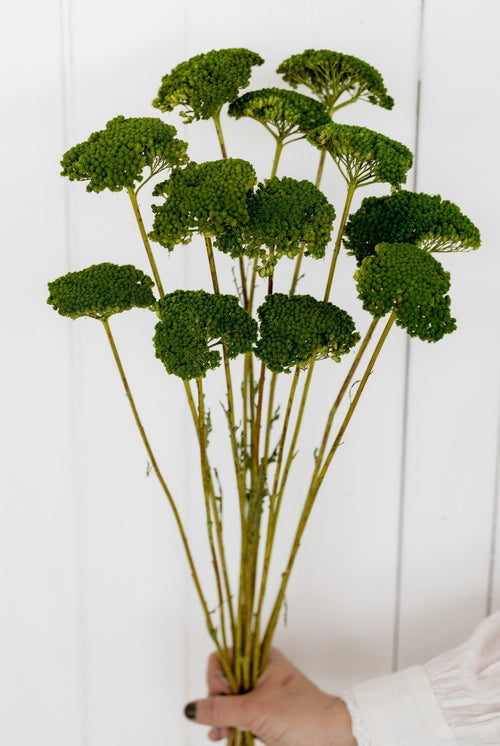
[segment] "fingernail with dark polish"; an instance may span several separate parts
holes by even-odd
[[[195,702],[190,702],[192,703],[189,703],[185,706],[184,711],[185,716],[189,719],[195,719],[196,717],[196,712],[197,708]]]

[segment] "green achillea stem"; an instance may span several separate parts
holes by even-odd
[[[324,297],[324,301],[328,301],[330,295],[336,264],[340,249],[343,234],[353,196],[356,188],[355,184],[349,183],[342,216],[338,230],[332,258]],[[309,366],[300,404],[293,436],[286,462],[284,476],[278,493],[282,495],[286,482],[293,457],[297,440],[302,422],[303,413],[305,408],[315,363],[314,359]],[[298,277],[296,272],[292,286],[293,291]]]
[[[185,380],[184,382],[184,386],[188,403],[193,421],[196,430],[197,430],[198,416],[196,408],[190,386],[189,381]]]
[[[221,124],[220,119],[220,111],[212,117],[216,129],[218,141],[221,149],[222,158],[226,161],[228,157]],[[243,257],[239,257],[239,266],[241,282],[241,290],[243,301],[243,307],[248,311],[248,296],[246,276]]]
[[[347,427],[357,406],[362,393],[371,374],[377,358],[381,350],[389,332],[396,318],[396,313],[394,310],[391,314],[372,354],[334,441],[321,468],[315,471],[302,512],[294,539],[287,566],[282,576],[282,580],[263,640],[261,650],[260,670],[264,669],[267,662],[272,639],[279,617],[290,575],[300,544],[303,533],[320,487],[333,458],[344,436]]]
[[[294,379],[294,384],[291,389],[280,443],[274,484],[270,499],[270,509],[268,529],[258,608],[256,616],[256,628],[260,624],[262,608],[267,584],[267,579],[278,516],[283,495],[283,490],[276,496],[280,470],[280,466],[289,418],[298,379],[299,370],[297,367]],[[316,465],[313,473],[312,480],[316,478],[325,450],[334,417],[344,397],[347,392],[364,353],[374,333],[378,319],[373,319],[364,337],[353,362],[328,416],[321,445],[316,456]],[[256,643],[255,654],[259,648]],[[258,665],[253,668],[259,669]]]
[[[315,182],[315,186],[319,188],[322,178],[324,167],[326,156],[326,151],[322,149],[320,156],[316,178]]]
[[[284,464],[284,469],[281,477],[281,470],[286,432],[298,381],[299,367],[297,366],[289,397],[282,436],[279,447],[277,464],[271,498],[268,531],[264,561],[264,585],[261,581],[261,590],[259,599],[257,616],[259,624],[268,572],[277,520],[290,470],[294,456],[309,392],[315,364],[314,359],[309,365],[296,418],[291,442],[288,448],[288,454]],[[336,239],[324,300],[327,301],[329,296],[344,229],[355,189],[355,185],[349,184],[342,216]],[[299,255],[295,270],[294,278],[291,290],[294,291],[298,277],[301,256]],[[262,670],[261,665],[258,670]]]
[[[239,260],[239,265],[241,281],[241,294],[242,304],[244,308],[248,311],[248,304],[249,302],[248,297],[248,293],[246,275],[243,256],[240,256],[238,262]]]
[[[200,454],[202,461],[202,473],[205,481],[205,474],[209,481],[211,506],[214,514],[214,522],[216,527],[217,539],[224,581],[225,591],[229,606],[231,621],[231,626],[234,635],[235,626],[233,608],[230,600],[232,596],[227,571],[227,563],[225,557],[222,532],[222,525],[217,508],[214,488],[208,459],[206,439],[204,427],[204,413],[198,413],[188,381],[184,381],[188,402],[191,411],[200,448]],[[201,379],[197,379],[197,384],[201,383]],[[201,452],[203,448],[203,456]],[[210,518],[208,522],[210,525]]]
[[[267,420],[265,442],[263,460],[264,469],[267,471],[270,449],[270,440],[274,415],[273,409],[274,405],[275,391],[277,379],[277,374],[274,372],[271,377],[269,392],[267,416]]]
[[[272,167],[270,178],[272,178],[276,176],[280,158],[284,145],[282,138],[277,137],[274,135],[276,142],[276,147],[275,154]]]
[[[297,285],[300,278],[300,271],[303,258],[305,250],[305,246],[303,245],[300,250],[298,254],[295,262],[294,275],[293,274],[292,282],[289,293],[290,296],[294,295],[296,290]]]
[[[136,193],[130,186],[127,190],[138,226],[140,231],[143,242],[158,290],[161,299],[165,295],[158,270],[144,224],[142,218],[139,207]]]
[[[223,360],[226,382],[228,407],[226,412],[228,420],[233,459],[240,496],[240,502],[242,501],[245,493],[244,482],[244,477],[240,465],[238,450],[238,446],[236,440],[236,430],[234,416],[235,411],[232,381],[230,366],[225,346],[223,343]],[[220,288],[216,268],[212,242],[210,236],[204,235],[205,243],[212,281],[215,294],[220,294]]]
[[[217,589],[219,602],[220,625],[224,649],[228,649],[226,630],[226,623],[224,607],[226,599],[230,612],[231,629],[234,637],[235,628],[232,610],[231,593],[227,571],[222,533],[222,527],[214,490],[210,467],[208,460],[205,424],[206,415],[204,405],[204,397],[202,379],[197,380],[198,398],[198,428],[200,452],[200,456],[207,521],[207,528],[209,543]],[[215,525],[220,563],[217,557],[213,533],[213,525]],[[221,572],[224,585],[224,593],[222,587]]]
[[[252,477],[256,481],[259,462],[260,439],[262,418],[264,391],[266,367],[262,362],[259,380],[257,399],[257,404],[255,412],[255,418],[252,442]]]
[[[393,310],[388,319],[368,364],[367,368],[358,386],[342,425],[318,474],[315,481],[315,493],[317,493],[325,476],[329,466],[336,451],[341,442],[346,429],[369,377],[371,374],[377,358],[380,352],[389,332],[393,325],[396,319],[396,311]]]
[[[349,182],[348,188],[342,216],[338,230],[332,258],[326,287],[324,297],[324,301],[328,301],[330,293],[337,261],[340,250],[343,235],[353,197],[357,186],[355,182]]]
[[[348,390],[360,362],[377,326],[379,319],[373,318],[369,327],[364,337],[346,377],[332,406],[327,419],[321,444],[316,455],[316,465],[313,477],[315,476],[322,461],[333,422],[334,418],[343,399]]]
[[[220,120],[220,111],[214,114],[212,118],[215,126],[220,147],[223,159],[227,159],[227,152],[224,139],[221,125]]]
[[[160,470],[134,401],[117,348],[107,318],[102,318],[101,321],[104,327],[124,388],[127,397],[138,429],[143,442],[151,464],[171,508],[179,531],[193,579],[205,616],[207,627],[210,635],[213,640],[219,654],[224,672],[231,684],[235,683],[227,650],[220,645],[201,586],[189,545],[183,524],[171,493]]]
[[[227,746],[254,746],[255,743],[254,738],[249,732],[235,729],[228,738],[227,742]]]
[[[255,622],[253,654],[253,685],[259,676],[260,640],[260,630],[262,611],[267,585],[268,576],[274,544],[274,539],[281,503],[282,492],[278,497],[277,490],[281,468],[283,452],[295,394],[299,380],[300,370],[297,366],[295,371],[288,399],[283,425],[282,432],[278,446],[276,466],[273,485],[269,498],[269,512],[263,564]],[[276,381],[276,375],[272,379]]]
[[[209,264],[210,271],[213,287],[216,294],[220,293],[219,283],[216,268],[214,255],[212,241],[209,235],[204,235],[205,244],[207,252],[207,256]]]
[[[290,290],[290,296],[295,293],[298,281],[300,277],[300,271],[305,249],[303,245],[296,259],[294,273]],[[320,158],[315,182],[315,186],[319,188],[321,183],[326,155],[326,151],[322,150],[320,154]]]
[[[281,502],[287,480],[292,463],[295,454],[295,450],[302,423],[303,416],[312,378],[315,363],[314,359],[309,365],[300,403],[295,422],[295,426],[292,437],[292,440],[288,450],[288,455],[286,460],[283,474],[279,488],[277,500]]]

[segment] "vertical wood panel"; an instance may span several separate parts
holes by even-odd
[[[498,99],[490,93],[495,88],[499,59],[496,8],[490,3],[426,2],[422,113],[419,170],[419,189],[456,201],[482,230],[483,245],[478,254],[443,256],[442,262],[452,273],[453,310],[458,320],[459,330],[438,345],[436,350],[417,342],[412,346],[406,496],[401,655],[401,665],[429,655],[460,640],[485,613],[492,525],[498,412],[499,351],[497,343],[499,319],[496,282],[499,268],[495,219],[496,174],[498,169],[497,135]]]
[[[80,374],[79,449],[81,457],[82,522],[84,549],[89,721],[89,743],[93,746],[115,743],[130,746],[144,742],[152,745],[181,740],[184,723],[180,715],[185,698],[183,661],[185,584],[189,573],[167,503],[153,475],[148,477],[148,464],[102,328],[92,321],[82,320],[76,325],[80,348]],[[128,116],[159,116],[150,104],[164,72],[183,52],[183,4],[148,2],[139,4],[110,1],[105,2],[73,3],[74,71],[74,143],[83,140],[117,114]],[[110,320],[139,411],[170,488],[178,495],[184,492],[185,463],[183,450],[184,420],[177,403],[183,392],[179,382],[167,386],[161,364],[154,357],[151,342],[155,320],[151,313],[135,311]],[[83,184],[73,183],[72,190],[78,267],[102,261],[132,263],[150,272],[126,193],[87,194]],[[161,271],[168,267],[167,252],[161,249],[157,252]],[[148,197],[142,197],[147,228],[151,222]],[[165,431],[165,423],[176,423]]]
[[[36,742],[42,746],[61,746],[81,743],[80,683],[78,665],[77,602],[74,584],[76,561],[74,548],[75,518],[73,498],[70,345],[69,334],[46,304],[47,280],[66,265],[63,188],[57,176],[59,143],[62,136],[61,63],[59,3],[54,0],[29,8],[14,5],[0,31],[0,49],[2,156],[2,288],[0,296],[1,339],[0,356],[1,383],[0,400],[0,741],[18,746]]]

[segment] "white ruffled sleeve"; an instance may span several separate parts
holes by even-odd
[[[500,611],[484,620],[465,643],[435,658],[423,666],[417,666],[361,684],[342,694],[350,712],[353,724],[353,732],[360,746],[500,746]]]

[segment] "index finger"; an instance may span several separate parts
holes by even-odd
[[[207,666],[207,674],[206,674],[208,690],[210,696],[216,695],[231,694],[232,690],[229,682],[223,670],[219,655],[215,652],[210,655]]]

